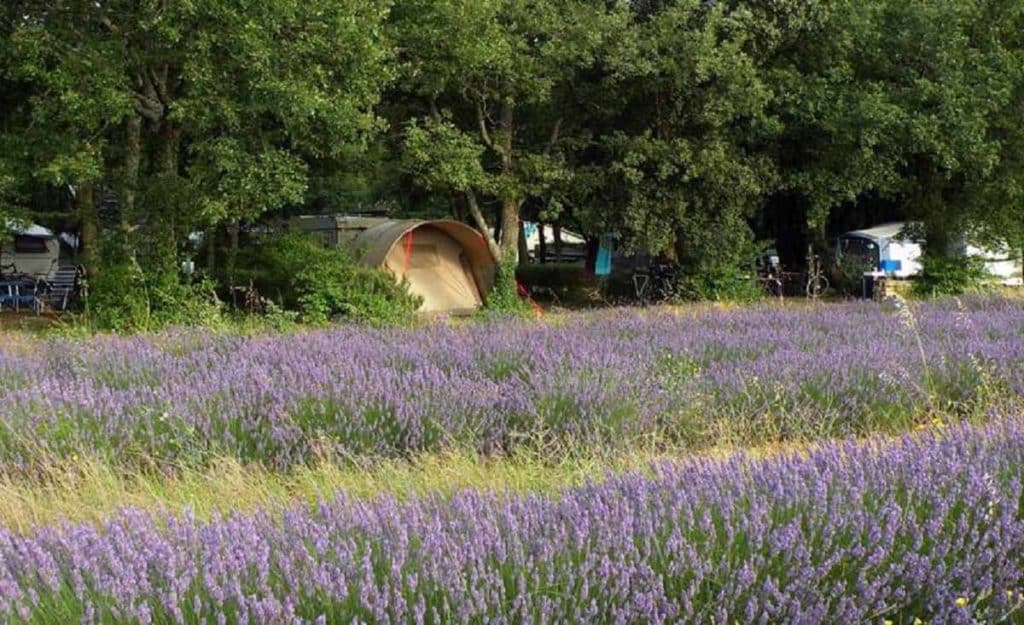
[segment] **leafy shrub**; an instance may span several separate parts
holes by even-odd
[[[761,295],[754,273],[751,261],[758,255],[758,248],[754,243],[747,241],[740,250],[729,253],[719,253],[697,258],[692,257],[685,263],[680,265],[676,287],[676,291],[681,299],[696,300],[752,301]]]
[[[985,281],[989,276],[983,259],[976,257],[970,257],[963,254],[949,257],[930,255],[925,255],[922,259],[922,276],[914,283],[914,295],[932,297],[963,294],[969,292],[977,292],[985,289]]]
[[[699,271],[688,271],[678,278],[677,291],[683,299],[699,300],[751,301],[762,295],[750,269],[726,263],[725,264],[701,267]]]
[[[501,259],[496,269],[494,286],[487,298],[484,307],[485,313],[492,313],[516,315],[527,315],[530,311],[529,302],[519,296],[516,278],[516,260],[512,258]]]
[[[121,261],[106,265],[90,279],[85,318],[87,325],[93,329],[120,332],[150,331],[173,325],[194,326],[215,326],[222,322],[222,306],[216,296],[213,285],[210,281],[188,282],[175,273],[163,272],[149,276],[136,264],[129,261]]]
[[[343,248],[328,248],[308,235],[293,230],[271,237],[249,252],[249,262],[242,264],[253,268],[248,272],[258,290],[278,302],[281,308],[299,312],[303,322],[322,323],[339,318],[372,323],[394,323],[408,320],[421,304],[420,299],[408,292],[407,284],[396,282],[392,275],[383,270],[364,266],[357,263],[351,252]]]
[[[831,285],[838,294],[852,296],[861,296],[863,292],[863,274],[876,269],[875,265],[870,261],[862,259],[846,258],[840,263],[833,267],[830,272]]]

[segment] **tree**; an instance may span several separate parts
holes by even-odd
[[[907,217],[924,222],[928,255],[946,255],[955,239],[964,233],[1003,230],[1021,208],[1013,180],[1018,180],[1020,144],[1012,129],[1020,127],[1021,93],[1021,8],[1018,3],[966,0],[939,3],[884,0],[856,1],[837,0],[825,3],[786,54],[776,59],[768,76],[779,92],[773,108],[785,125],[778,154],[786,186],[808,195],[815,207],[812,221],[822,235],[827,212],[868,192],[879,192],[903,203]]]
[[[566,122],[555,106],[555,93],[573,81],[580,69],[593,63],[593,57],[622,11],[604,2],[581,0],[401,0],[394,5],[393,22],[400,53],[402,95],[416,101],[406,122],[405,161],[421,182],[431,189],[461,193],[477,227],[483,232],[495,257],[515,260],[518,252],[520,211],[526,198],[541,196],[566,174],[560,153],[561,129]],[[498,236],[494,237],[483,208],[490,197],[496,199]]]
[[[389,4],[386,0],[344,4],[328,0],[284,2],[265,0],[246,4],[244,9],[231,2],[194,2],[187,19],[199,26],[192,37],[182,74],[187,89],[178,105],[187,143],[189,187],[191,195],[200,199],[195,222],[206,225],[227,222],[234,229],[239,221],[252,220],[267,211],[304,202],[311,163],[329,159],[338,167],[362,152],[384,123],[373,111],[386,84],[393,78],[392,50],[383,28]],[[233,253],[229,258],[229,275],[233,268]]]
[[[703,294],[715,294],[721,288],[710,283],[727,274],[736,274],[740,265],[750,260],[751,234],[747,222],[773,184],[773,166],[760,146],[774,128],[765,111],[772,94],[763,82],[752,53],[752,15],[743,8],[707,2],[681,1],[640,3],[599,70],[598,87],[587,92],[590,114],[591,140],[576,145],[571,161],[578,174],[574,212],[592,232],[615,232],[628,247],[673,255],[690,279],[690,286]]]
[[[198,0],[186,3],[74,0],[57,4],[25,0],[13,3],[6,12],[8,75],[32,95],[23,102],[22,119],[6,137],[13,143],[33,148],[11,159],[49,182],[102,184],[117,200],[120,242],[147,272],[174,274],[177,241],[194,227],[254,218],[267,210],[303,200],[308,160],[360,149],[381,127],[373,109],[390,75],[391,49],[384,36],[387,0],[343,4],[326,0],[260,1],[240,4],[223,0]]]
[[[0,39],[0,80],[5,82],[5,120],[0,132],[0,172],[7,174],[9,209],[24,213],[32,189],[51,187],[68,189],[80,221],[85,265],[94,270],[97,260],[97,232],[98,218],[95,188],[102,183],[105,173],[105,155],[110,145],[111,131],[131,108],[131,102],[121,85],[122,70],[118,45],[105,37],[93,8],[86,3],[72,3],[60,10],[50,7],[49,3],[15,0],[5,5],[0,23],[3,35]]]

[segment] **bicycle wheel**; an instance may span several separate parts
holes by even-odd
[[[650,286],[650,276],[643,274],[634,274],[633,277],[634,290],[637,302],[639,303],[642,308],[648,306]]]
[[[817,275],[809,277],[806,289],[806,293],[809,298],[816,299],[822,295],[829,288],[829,281],[822,275]]]

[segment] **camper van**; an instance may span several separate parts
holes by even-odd
[[[33,224],[26,227],[18,227],[8,223],[8,235],[0,240],[0,273],[7,275],[26,275],[36,279],[52,280],[59,267],[60,242],[57,236],[49,229]]]
[[[893,278],[904,279],[919,276],[922,272],[921,258],[922,248],[919,241],[912,239],[907,232],[907,224],[903,222],[893,222],[866,229],[847,232],[839,237],[836,248],[836,264],[855,262],[873,268]],[[967,256],[983,258],[987,272],[1002,284],[1009,286],[1021,286],[1023,282],[1021,260],[1013,258],[1008,249],[993,250],[965,244],[963,248]]]

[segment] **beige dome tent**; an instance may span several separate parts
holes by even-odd
[[[398,279],[407,278],[410,292],[424,299],[420,311],[457,313],[472,311],[480,307],[493,286],[496,263],[480,233],[461,222],[446,220],[431,221],[328,215],[298,217],[295,222],[299,229],[321,236],[326,244],[351,248],[361,264],[388,269]]]

